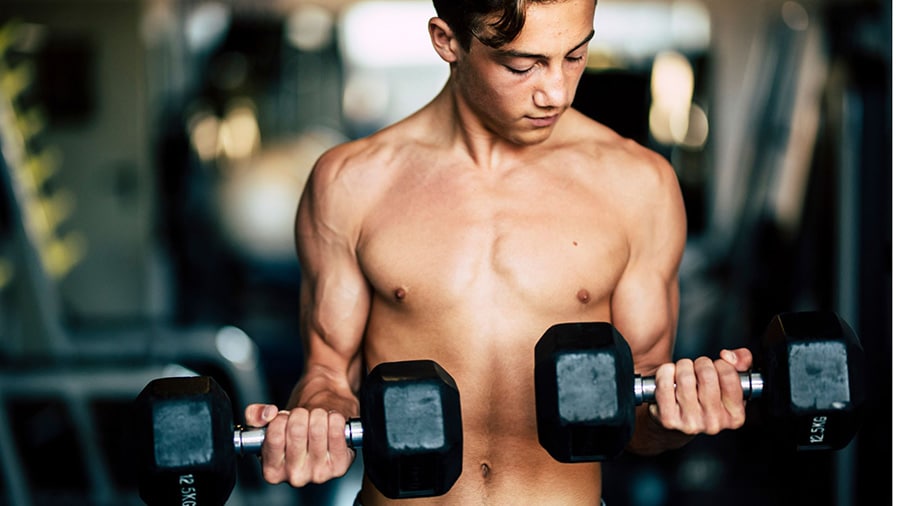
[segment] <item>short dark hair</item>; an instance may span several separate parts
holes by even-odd
[[[549,2],[555,0],[433,0],[434,5],[437,15],[447,23],[453,31],[465,51],[469,51],[473,36],[489,47],[497,48],[509,43],[517,37],[525,24],[525,12],[528,5],[533,2]]]

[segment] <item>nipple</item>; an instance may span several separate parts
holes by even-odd
[[[402,288],[397,288],[394,292],[394,296],[396,301],[402,301],[406,296],[407,292]]]
[[[577,296],[578,300],[584,304],[586,304],[591,300],[591,296],[590,293],[585,289],[583,288],[578,291]]]

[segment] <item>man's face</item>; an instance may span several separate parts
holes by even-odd
[[[490,48],[474,38],[469,52],[461,56],[456,69],[458,88],[470,110],[477,116],[488,130],[517,144],[534,144],[547,140],[560,116],[571,104],[587,59],[588,42],[593,34],[594,0],[566,0],[552,3],[532,3],[527,9],[525,26],[517,38],[510,43],[497,49]]]

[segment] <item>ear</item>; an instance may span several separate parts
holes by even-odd
[[[442,18],[434,17],[429,20],[428,27],[429,33],[433,47],[440,57],[445,61],[449,63],[455,63],[458,59],[458,53],[460,47],[453,31]]]

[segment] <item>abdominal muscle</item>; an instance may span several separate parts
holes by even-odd
[[[538,442],[534,398],[534,345],[549,325],[565,320],[608,320],[607,304],[584,304],[574,291],[570,315],[560,318],[558,307],[548,311],[547,305],[517,318],[500,302],[492,308],[446,308],[442,311],[421,311],[411,293],[407,300],[375,298],[368,328],[365,349],[367,368],[386,361],[432,359],[441,365],[456,381],[460,394],[463,428],[463,473],[448,493],[439,497],[393,502],[385,498],[368,482],[364,483],[361,499],[365,506],[388,504],[495,505],[537,504],[600,505],[601,472],[600,463],[569,464],[556,462]],[[467,315],[465,321],[453,315]],[[420,320],[418,314],[431,316]],[[522,315],[521,300],[517,312]]]

